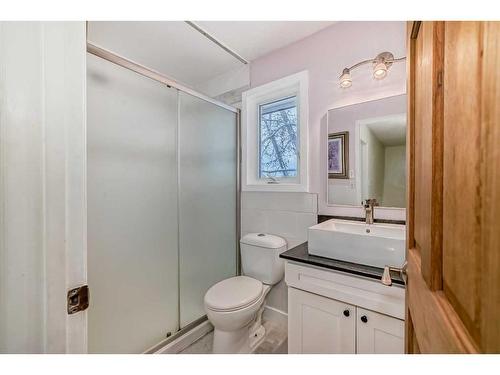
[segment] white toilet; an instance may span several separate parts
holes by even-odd
[[[240,241],[242,271],[245,276],[238,276],[223,280],[210,288],[205,295],[204,302],[205,310],[210,321],[214,326],[214,332],[213,353],[249,353],[261,342],[265,335],[265,331],[261,321],[265,298],[271,287],[282,279],[284,274],[284,261],[279,258],[279,254],[286,250],[287,245],[284,239],[274,235],[259,233],[252,233],[244,236]]]

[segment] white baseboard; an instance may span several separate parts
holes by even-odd
[[[284,327],[287,327],[288,323],[288,314],[285,312],[275,308],[266,305],[264,309],[263,315],[263,319],[269,321],[271,321],[280,325]]]
[[[212,324],[207,320],[206,320],[183,335],[156,351],[154,354],[177,354],[208,333],[213,330]]]

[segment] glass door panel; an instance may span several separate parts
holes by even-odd
[[[190,95],[179,92],[179,150],[180,182],[179,187],[180,227],[180,324],[182,328],[205,314],[203,303],[205,293],[215,282],[236,275],[236,248],[237,244],[236,231],[236,149],[237,125],[235,113]]]
[[[89,353],[140,353],[164,339],[167,333],[178,330],[178,246],[177,197],[177,117],[178,95],[176,90],[109,62],[87,54],[87,70],[88,204],[88,279],[91,296],[88,325],[88,339]]]

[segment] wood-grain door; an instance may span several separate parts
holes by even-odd
[[[408,23],[408,168],[408,247],[407,254],[408,266],[406,352],[411,353],[500,353],[500,223],[500,57],[500,22],[441,22],[429,21]]]

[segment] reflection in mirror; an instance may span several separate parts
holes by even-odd
[[[328,110],[328,145],[327,149],[328,167],[328,205],[351,205],[360,206],[363,199],[375,198],[380,206],[405,208],[406,197],[406,95],[401,95]]]

